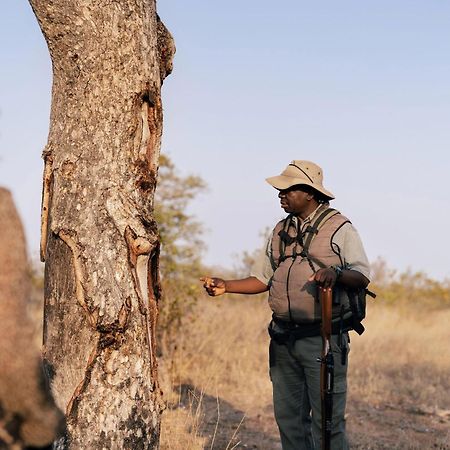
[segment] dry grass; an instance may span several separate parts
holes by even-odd
[[[196,309],[197,319],[184,328],[179,340],[177,350],[173,355],[171,377],[175,385],[190,381],[201,387],[206,391],[232,402],[238,400],[244,405],[253,406],[254,398],[262,391],[270,391],[270,384],[267,379],[268,367],[266,354],[269,340],[266,328],[271,316],[263,299],[228,299],[212,300],[208,298],[200,301]],[[252,379],[247,379],[251,373]]]
[[[227,296],[216,299],[201,298],[191,315],[187,317],[177,337],[177,346],[167,359],[160,359],[160,378],[168,407],[162,416],[161,450],[226,450],[252,448],[263,450],[281,449],[272,412],[271,384],[268,375],[268,338],[266,327],[270,319],[270,312],[264,296],[247,298]],[[381,290],[375,289],[381,295],[370,305],[365,323],[367,331],[361,336],[352,333],[349,373],[348,429],[353,449],[450,449],[450,355],[450,308],[422,308],[419,302],[413,302],[413,307],[404,299],[398,302],[398,307],[387,306]],[[41,340],[42,292],[35,288],[29,313],[36,319],[36,340]],[[437,299],[434,304],[446,304]]]
[[[448,351],[450,340],[450,310],[435,311],[427,316],[425,311],[402,312],[393,308],[373,307],[369,310],[367,324],[368,332],[360,336],[355,336],[352,342],[352,355],[349,379],[353,396],[366,398],[372,404],[391,402],[393,398],[401,397],[402,401],[428,408],[440,409],[449,408],[450,402],[450,383],[448,379],[450,368],[450,359]]]
[[[277,433],[271,411],[271,387],[269,378],[267,357],[268,339],[266,327],[271,315],[264,298],[222,297],[218,299],[201,298],[194,312],[198,316],[183,327],[178,346],[174,352],[170,367],[164,362],[163,383],[170,394],[167,398],[172,407],[163,414],[161,450],[188,450],[238,448],[252,447],[267,450],[276,449]],[[383,306],[382,300],[377,299],[377,304],[370,306],[365,324],[368,331],[362,336],[352,335],[349,381],[349,422],[355,448],[445,448],[445,433],[430,438],[429,444],[418,443],[416,447],[409,441],[408,420],[404,419],[405,414],[441,416],[445,423],[450,403],[450,387],[448,376],[450,365],[448,350],[450,339],[450,310],[440,310],[427,315],[422,311],[403,313],[397,309]],[[393,416],[375,413],[381,409],[399,412],[404,424],[403,444],[393,444],[387,434],[380,437],[377,444],[361,416],[371,416],[374,424],[384,420],[398,420]],[[259,442],[256,432],[244,446],[242,442],[248,429],[242,430],[246,423],[261,427],[262,438]],[[415,422],[411,432],[423,433]],[[374,425],[373,433],[383,433]],[[213,408],[212,403],[218,403],[220,408]],[[202,397],[192,402],[192,396]],[[244,425],[239,424],[245,414]],[[225,411],[220,410],[223,403]],[[236,433],[237,426],[242,428]]]
[[[201,396],[200,403],[207,397],[209,403],[221,401],[214,411],[209,404],[206,409],[212,409],[213,417],[202,417],[216,428],[221,425],[221,405],[234,405],[235,425],[228,430],[228,445],[232,448],[236,430],[244,416],[254,416],[271,405],[271,387],[268,374],[267,350],[269,341],[266,329],[270,316],[266,303],[262,298],[242,299],[200,299],[195,311],[197,319],[184,326],[178,344],[170,363],[163,361],[162,365],[164,369],[161,377],[166,391],[172,392],[168,399],[169,404],[180,405],[185,409],[186,423],[180,427],[175,427],[171,419],[176,416],[177,409],[166,411],[163,417],[161,449],[179,449],[190,450],[208,448],[216,448],[217,441],[210,435],[206,435],[206,441],[198,442],[192,446],[187,446],[184,434],[189,427],[197,436],[202,425],[198,420],[199,405],[197,401],[187,405],[179,391],[183,389],[188,390],[188,395]],[[229,407],[223,406],[227,411],[222,414],[230,414]],[[173,439],[173,435],[179,435],[179,440]]]

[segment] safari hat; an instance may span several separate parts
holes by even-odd
[[[310,186],[331,200],[335,198],[333,194],[324,188],[323,183],[323,172],[321,168],[313,162],[301,160],[293,160],[280,175],[267,178],[266,181],[274,187],[279,190],[287,189],[295,185],[305,185]]]

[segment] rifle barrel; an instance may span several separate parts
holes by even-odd
[[[320,373],[321,408],[322,422],[322,450],[330,450],[331,446],[332,417],[333,399],[334,369],[334,360],[331,346],[332,312],[332,290],[328,289],[320,288],[319,293],[319,297],[321,306],[322,318],[321,330],[322,340],[321,368]]]

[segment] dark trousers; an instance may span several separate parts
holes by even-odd
[[[273,399],[275,416],[279,429],[283,450],[319,450],[321,446],[321,407],[320,384],[320,364],[317,360],[321,357],[322,341],[321,336],[315,336],[298,339],[290,349],[285,344],[277,344],[272,340],[270,346],[270,374],[273,386]],[[337,344],[337,336],[332,335],[332,348],[334,356],[334,382],[332,428],[331,446],[332,450],[348,450],[348,445],[345,433],[345,414],[347,383],[347,364],[343,365],[341,359],[341,351]],[[348,335],[344,334],[343,338],[344,344],[348,346]]]

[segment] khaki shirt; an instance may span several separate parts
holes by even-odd
[[[363,274],[370,281],[370,265],[359,235],[357,231],[351,223],[345,223],[333,236],[332,244],[334,248],[339,248],[341,257],[344,262],[345,268],[351,270],[355,270]],[[272,265],[272,234],[266,244],[259,254],[252,267],[250,275],[256,278],[265,284],[269,285],[273,276],[274,272]],[[317,210],[312,213],[303,221],[301,221],[301,230],[303,231],[309,225]]]

